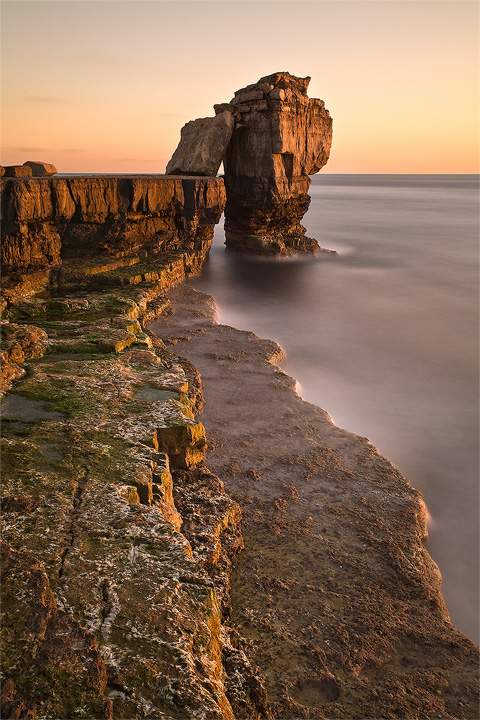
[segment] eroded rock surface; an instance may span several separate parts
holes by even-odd
[[[4,540],[2,618],[2,718],[19,718],[160,718],[210,720],[235,718],[232,703],[247,708],[252,718],[260,717],[265,692],[236,637],[227,626],[231,558],[242,546],[239,505],[225,494],[222,481],[204,466],[206,443],[204,427],[195,417],[203,402],[201,378],[190,362],[172,355],[144,325],[172,309],[165,291],[199,268],[210,245],[214,225],[224,205],[222,180],[183,178],[79,178],[74,182],[57,177],[31,181],[9,180],[3,187],[6,272],[2,292],[2,536]]]
[[[286,72],[279,72],[262,78],[256,83],[237,91],[231,102],[215,105],[216,117],[200,119],[187,124],[182,130],[182,139],[167,167],[166,173],[189,173],[215,176],[223,156],[227,197],[225,212],[225,226],[226,244],[231,249],[265,254],[286,255],[301,251],[315,253],[321,250],[316,240],[307,237],[301,221],[310,203],[308,192],[311,174],[318,172],[328,161],[332,140],[332,120],[322,100],[308,97],[307,92],[310,78],[295,77]]]
[[[2,267],[4,273],[27,273],[61,265],[64,259],[104,255],[117,258],[137,252],[142,256],[168,252],[180,252],[191,257],[189,263],[199,268],[211,244],[214,227],[224,209],[225,195],[223,180],[214,178],[193,178],[154,176],[103,176],[86,177],[54,177],[15,179],[1,179]],[[31,168],[25,167],[25,171],[31,172]]]
[[[193,415],[203,404],[201,381],[191,364],[171,354],[154,334],[145,332],[143,323],[171,310],[161,278],[166,259],[157,258],[158,270],[151,266],[148,275],[120,275],[111,283],[108,263],[95,274],[102,289],[88,288],[90,266],[75,267],[77,290],[48,297],[43,293],[9,301],[2,326],[8,356],[24,371],[2,402],[2,536],[4,540],[2,618],[2,717],[12,718],[163,718],[234,719],[230,696],[259,716],[253,688],[262,688],[242,649],[228,631],[230,560],[242,547],[239,505],[225,494],[223,483],[204,466],[206,443],[203,425]],[[227,688],[224,654],[236,672]]]
[[[9,177],[19,178],[20,177],[32,177],[32,170],[30,167],[22,165],[15,165],[11,166],[3,166],[2,176]]]
[[[310,203],[308,192],[310,181],[309,175],[317,172],[328,161],[332,139],[332,121],[323,101],[306,96],[310,78],[298,78],[282,72],[262,78],[255,84],[238,91],[229,105],[236,121],[234,132],[226,153],[224,162],[227,197],[225,212],[225,231],[227,248],[281,255],[299,251],[316,252],[320,249],[316,240],[307,237],[300,223]],[[216,111],[222,111],[224,106],[217,106]]]
[[[231,111],[227,110],[213,117],[201,118],[188,123],[181,129],[181,140],[174,154],[166,167],[166,175],[185,175],[216,176],[232,134],[234,123],[234,119]]]
[[[30,167],[32,171],[32,175],[35,177],[42,177],[53,176],[58,172],[55,166],[51,163],[40,161],[25,161],[24,166]]]
[[[441,593],[441,574],[426,550],[426,508],[420,495],[388,460],[380,456],[368,440],[336,427],[325,411],[302,400],[295,392],[295,382],[273,364],[283,357],[277,344],[214,322],[211,299],[182,285],[170,295],[175,314],[153,323],[156,332],[199,368],[204,384],[206,401],[201,418],[209,441],[209,467],[223,478],[227,490],[241,506],[244,549],[236,559],[232,576],[230,624],[247,643],[248,656],[264,675],[269,710],[275,718],[325,720],[335,718],[467,718],[478,719],[478,647],[450,624]]]

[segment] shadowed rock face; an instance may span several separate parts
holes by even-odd
[[[229,106],[236,120],[235,129],[224,160],[227,201],[225,212],[226,243],[229,248],[272,254],[287,254],[298,251],[317,252],[320,248],[314,239],[306,237],[300,222],[310,203],[308,192],[310,181],[309,175],[317,172],[328,160],[332,139],[332,121],[321,100],[308,98],[307,89],[310,78],[296,78],[285,71],[261,78],[259,82],[237,91]],[[225,110],[223,106],[216,106],[217,111]]]

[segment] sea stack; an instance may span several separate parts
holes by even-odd
[[[262,78],[254,85],[250,85],[238,91],[229,105],[236,121],[235,128],[224,159],[226,193],[225,224],[226,244],[228,248],[278,255],[292,254],[299,251],[316,252],[320,250],[316,240],[306,237],[306,232],[300,222],[307,210],[310,202],[308,191],[311,182],[309,176],[319,171],[328,161],[332,140],[332,120],[322,100],[309,98],[306,93],[310,79],[294,77],[287,72],[279,72]],[[217,113],[225,110],[224,106],[216,106]]]
[[[309,176],[319,171],[328,161],[332,140],[332,120],[322,100],[308,97],[307,93],[310,77],[302,78],[296,77],[287,72],[278,72],[261,78],[258,82],[236,91],[231,102],[215,105],[216,118],[205,118],[186,125],[179,145],[167,167],[167,174],[189,174],[210,175],[217,171],[223,156],[227,200],[225,210],[225,234],[227,247],[235,250],[273,255],[286,255],[302,252],[316,253],[321,250],[316,240],[308,237],[301,221],[310,203],[308,191],[311,182]],[[221,141],[210,142],[220,121],[223,130]],[[193,169],[191,159],[194,155],[197,160]]]

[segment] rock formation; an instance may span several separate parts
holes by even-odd
[[[23,165],[14,165],[12,166],[4,166],[2,169],[2,176],[18,178],[19,177],[31,177],[33,173],[31,168],[27,166]]]
[[[233,249],[283,255],[298,251],[317,252],[319,248],[316,240],[305,236],[305,231],[300,222],[310,203],[308,192],[310,181],[309,175],[317,172],[328,160],[332,139],[332,121],[321,100],[307,98],[307,89],[310,78],[296,78],[287,73],[276,73],[260,79],[258,83],[239,90],[230,104],[236,121],[235,129],[224,160],[227,201],[225,212],[226,245]],[[217,106],[215,111],[221,111],[224,106]]]
[[[24,166],[30,167],[32,171],[32,175],[35,177],[44,177],[56,175],[57,171],[56,167],[52,164],[41,161],[25,161]]]
[[[33,271],[58,265],[66,258],[90,257],[101,254],[115,257],[138,253],[144,256],[166,251],[189,251],[190,259],[185,258],[189,270],[199,267],[210,247],[213,235],[213,229],[223,210],[225,199],[224,185],[222,179],[149,176],[103,176],[93,177],[51,177],[27,179],[21,181],[1,179],[2,200],[1,209],[2,268],[5,273]],[[21,166],[27,172],[31,172],[31,167]]]
[[[231,102],[215,106],[216,118],[206,118],[189,123],[183,128],[181,141],[167,168],[167,173],[216,174],[220,163],[220,155],[228,130],[222,136],[222,143],[215,142],[213,130],[221,117],[223,129],[226,125],[226,118],[233,118],[233,132],[224,152],[225,179],[227,198],[225,213],[226,246],[238,250],[279,255],[291,254],[299,251],[316,252],[320,250],[316,240],[306,237],[304,228],[300,223],[310,203],[308,192],[310,181],[309,175],[316,173],[328,160],[332,139],[332,120],[322,100],[308,98],[307,91],[310,78],[298,78],[286,72],[279,72],[262,78],[256,83],[237,91]],[[207,144],[206,136],[213,141]]]
[[[181,129],[181,140],[166,169],[167,174],[216,176],[233,131],[234,122],[232,113],[227,110],[225,112],[221,112],[214,117],[202,118],[188,123]]]
[[[215,324],[203,309],[211,299],[189,300],[189,311],[161,341],[149,324],[175,310],[165,292],[202,264],[225,199],[222,178],[105,177],[12,179],[1,181],[6,279],[2,291],[2,484],[1,718],[130,720],[143,717],[180,720],[362,717],[422,717],[477,718],[477,649],[447,622],[436,574],[422,546],[425,516],[418,496],[363,438],[352,441],[362,450],[360,456],[324,415],[292,393],[293,381],[269,363],[281,353],[277,345]],[[203,384],[197,369],[178,353],[194,339],[205,342],[219,382],[234,383],[221,413],[206,409],[218,428],[208,438],[222,478],[205,467],[207,434],[196,416],[203,406]],[[241,526],[245,531],[246,559],[231,563],[243,546]],[[259,424],[258,398],[267,410],[266,425]],[[278,392],[281,413],[271,412]],[[246,336],[246,344],[236,345],[236,335]]]
[[[222,482],[204,467],[206,444],[204,428],[195,417],[202,405],[202,384],[194,366],[171,353],[145,326],[154,318],[172,311],[165,291],[198,267],[204,258],[225,200],[222,179],[152,178],[11,179],[2,181],[6,263],[2,302],[2,439],[2,643],[1,718],[104,718],[234,718],[233,705],[249,708],[251,718],[258,718],[263,704],[262,687],[237,640],[228,629],[230,563],[242,546],[239,506],[225,494]]]

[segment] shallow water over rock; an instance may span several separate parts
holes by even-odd
[[[29,421],[33,421],[43,419],[64,419],[64,415],[58,412],[45,409],[45,403],[18,395],[11,394],[6,397],[0,406],[0,415],[2,420],[7,419]]]

